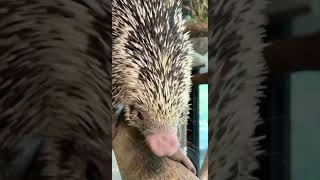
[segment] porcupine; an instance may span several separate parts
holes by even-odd
[[[119,106],[123,106],[126,119],[129,125],[136,127],[145,136],[147,145],[154,154],[160,157],[167,156],[182,163],[191,170],[195,171],[194,167],[191,162],[182,152],[179,148],[179,144],[177,134],[177,125],[181,123],[186,123],[188,115],[191,86],[191,79],[192,61],[191,54],[193,50],[192,46],[189,40],[189,34],[185,29],[184,22],[181,11],[181,1],[172,1],[166,2],[162,0],[114,0],[112,5],[112,36],[113,40],[112,53],[112,105],[115,111]]]
[[[93,0],[53,0],[49,1],[37,0],[0,0],[0,175],[0,179],[16,180],[27,179],[69,180],[102,179],[111,179],[111,117],[112,106],[111,98],[111,1]]]

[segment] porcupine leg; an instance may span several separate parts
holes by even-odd
[[[195,174],[196,174],[196,170],[193,164],[189,158],[181,151],[183,150],[178,150],[176,153],[169,157],[171,159],[175,161],[177,161],[181,163],[187,168]]]

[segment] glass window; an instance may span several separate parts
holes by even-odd
[[[290,117],[291,125],[290,132],[291,136],[290,145],[291,176],[292,180],[313,180],[320,179],[320,171],[318,170],[320,166],[320,154],[319,156],[320,148],[320,142],[318,137],[320,136],[319,130],[320,124],[320,72],[304,71],[306,72],[297,72],[292,74],[290,78],[291,89],[290,98]]]
[[[208,84],[203,84],[199,85],[199,129],[199,167],[201,167],[203,163],[208,147]]]

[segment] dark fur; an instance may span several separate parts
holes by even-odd
[[[217,180],[251,180],[256,179],[252,174],[258,167],[256,156],[261,153],[258,145],[259,139],[254,134],[256,126],[260,123],[260,118],[257,104],[263,93],[261,85],[266,71],[266,67],[262,52],[265,45],[262,39],[264,32],[262,25],[265,23],[262,11],[266,6],[265,0],[209,0],[209,98],[209,151],[209,175],[208,179]]]
[[[1,0],[0,5],[0,150],[13,150],[23,137],[33,134],[43,138],[43,143],[33,162],[32,166],[34,173],[32,179],[66,180],[81,179],[86,179],[86,169],[100,169],[100,173],[106,173],[104,179],[111,179],[111,126],[111,1],[93,0],[53,0],[49,1],[39,0]]]

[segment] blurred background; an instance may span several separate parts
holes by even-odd
[[[183,0],[183,15],[186,20],[187,30],[190,32],[191,38],[194,48],[193,79],[192,78],[193,84],[191,96],[191,108],[189,121],[187,126],[181,127],[183,134],[181,134],[182,146],[186,151],[188,156],[194,163],[198,172],[203,163],[208,147],[208,66],[208,0]]]
[[[267,79],[264,83],[266,97],[260,102],[260,111],[264,124],[258,127],[256,131],[256,135],[267,135],[260,145],[266,151],[259,159],[261,168],[254,173],[260,180],[320,180],[320,152],[320,110],[320,0],[271,0],[266,12],[268,19],[266,30],[265,42],[272,43],[263,51],[270,71]],[[192,96],[192,104],[191,117],[186,132],[188,141],[192,148],[187,151],[190,158],[195,160],[197,167],[201,166],[208,146],[208,101],[207,66],[208,62],[207,15],[208,0],[184,0],[184,13],[196,52],[193,71],[194,76]],[[193,156],[195,152],[199,156]]]
[[[267,138],[263,141],[262,145],[266,152],[260,159],[261,169],[256,173],[261,180],[320,180],[320,171],[318,170],[320,166],[320,140],[317,138],[320,137],[320,38],[320,0],[272,0],[267,12],[269,21],[266,27],[267,33],[264,41],[273,43],[264,51],[270,71],[268,79],[265,83],[267,89],[265,90],[266,96],[260,105],[262,117],[265,123],[256,130],[258,135],[266,134]]]

